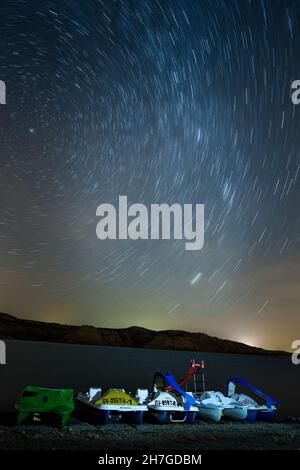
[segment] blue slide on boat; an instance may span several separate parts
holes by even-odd
[[[196,402],[195,398],[183,390],[178,384],[176,380],[173,376],[172,374],[168,373],[166,374],[161,374],[164,378],[167,383],[175,390],[185,398],[184,408],[187,412],[189,410],[191,406],[196,404]]]
[[[235,400],[242,405],[246,405],[248,409],[247,420],[250,421],[260,420],[263,421],[273,421],[277,410],[277,406],[279,405],[279,401],[271,397],[255,387],[242,377],[229,377],[227,380],[227,395]],[[251,397],[243,393],[237,393],[236,389],[238,383],[239,384],[245,387],[256,396],[263,400],[264,404],[260,405]]]
[[[148,404],[148,408],[152,417],[159,423],[180,422],[184,422],[190,424],[194,424],[199,407],[198,402],[193,395],[186,392],[181,388],[172,374],[157,372],[154,377],[153,384],[153,393],[151,401]],[[169,387],[175,394],[168,390]]]

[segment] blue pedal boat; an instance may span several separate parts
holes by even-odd
[[[271,397],[255,387],[242,377],[229,377],[227,381],[227,395],[241,405],[246,406],[248,411],[247,414],[246,421],[254,422],[255,420],[270,422],[274,421],[279,401]],[[259,404],[254,398],[244,393],[237,393],[237,385],[239,384],[245,388],[258,399],[263,403]]]

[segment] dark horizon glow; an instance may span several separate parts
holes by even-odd
[[[300,337],[300,257],[299,253],[300,151],[300,107],[291,103],[291,82],[300,78],[300,6],[298,1],[157,0],[77,1],[47,0],[43,2],[8,0],[0,8],[0,79],[6,82],[7,104],[0,106],[0,310],[20,317],[52,322],[121,328],[136,325],[156,330],[171,329],[197,331],[262,347],[289,350],[292,341]],[[205,242],[202,251],[189,252],[184,249],[184,241],[131,240],[101,241],[96,237],[96,207],[103,203],[117,204],[119,195],[127,195],[129,203],[205,204]]]

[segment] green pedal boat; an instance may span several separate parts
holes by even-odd
[[[24,389],[20,397],[16,402],[15,407],[18,413],[17,418],[17,424],[20,424],[30,419],[35,420],[49,422],[56,425],[61,428],[65,426],[68,422],[74,409],[73,390],[71,389],[52,389],[33,386],[27,386]]]

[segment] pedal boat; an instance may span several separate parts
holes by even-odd
[[[16,424],[21,424],[30,420],[49,423],[61,428],[63,428],[69,421],[74,409],[73,389],[53,389],[34,386],[28,386],[23,389],[21,396],[17,400],[15,404],[15,408],[17,411],[17,417]]]
[[[242,421],[246,419],[248,410],[246,406],[239,403],[235,400],[231,398],[224,396],[222,392],[216,391],[204,391],[200,396],[199,400],[203,406],[199,410],[199,417],[207,420],[216,422],[220,421],[222,416],[227,419],[235,421]]]
[[[274,421],[277,409],[279,402],[258,389],[252,385],[244,379],[239,377],[230,377],[227,381],[227,395],[234,400],[240,405],[247,407],[247,412],[246,421],[253,422],[257,420],[270,422]],[[251,392],[263,402],[261,405],[255,399],[248,395],[244,393],[237,393],[236,388],[237,388],[237,384],[241,384]]]
[[[194,424],[196,416],[198,412],[198,407],[194,405],[195,400],[192,394],[185,392],[180,388],[171,374],[165,374],[157,372],[155,375],[153,383],[153,389],[152,396],[148,402],[149,418],[160,424],[173,423],[183,423]],[[168,386],[172,386],[172,391],[165,391]]]
[[[109,389],[103,394],[101,388],[96,388],[92,387],[87,393],[79,393],[77,396],[77,402],[80,413],[86,414],[101,424],[104,424],[110,421],[118,421],[122,419],[137,425],[142,423],[144,412],[148,411],[147,405],[145,404],[148,398],[148,390],[138,388],[134,397],[130,393],[126,393],[124,389]]]

